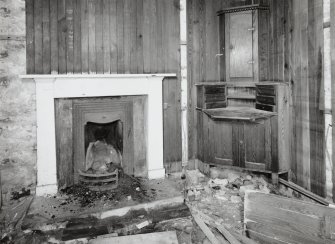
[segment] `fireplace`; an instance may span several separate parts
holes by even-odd
[[[147,95],[138,96],[119,96],[79,98],[55,98],[56,143],[57,167],[57,180],[59,188],[64,188],[78,183],[80,173],[85,173],[89,168],[94,171],[99,171],[99,174],[103,174],[103,169],[107,170],[108,166],[119,167],[125,174],[137,176],[146,177],[148,173],[146,153],[147,149]]]
[[[73,126],[73,139],[79,142],[73,144],[73,154],[74,164],[79,164],[85,162],[85,152],[87,144],[85,137],[90,137],[93,135],[85,135],[85,130],[94,126],[101,127],[107,126],[115,122],[122,124],[123,146],[117,149],[122,152],[122,164],[126,159],[126,145],[129,147],[136,145],[136,141],[142,140],[139,132],[130,137],[133,138],[133,144],[125,143],[125,139],[124,135],[128,135],[125,122],[125,117],[127,112],[120,112],[115,116],[115,111],[127,111],[132,113],[132,124],[128,123],[130,127],[134,126],[139,118],[139,114],[134,113],[137,109],[138,104],[131,101],[130,97],[145,97],[144,107],[146,112],[144,121],[145,127],[144,131],[146,176],[150,179],[165,177],[165,170],[163,166],[163,128],[162,105],[162,82],[165,77],[172,77],[176,74],[126,74],[124,75],[25,75],[20,77],[23,79],[34,80],[36,84],[37,132],[37,184],[36,195],[56,194],[58,190],[57,169],[56,130],[58,126],[56,122],[55,107],[57,100],[66,99],[70,100],[73,99],[73,107],[79,110],[71,115],[73,115],[72,121],[75,123],[79,121],[84,126]],[[118,102],[113,101],[114,105],[114,112],[101,110],[106,109],[106,105],[98,106],[102,109],[88,109],[85,103],[85,99],[89,100],[94,99],[88,103],[96,102],[105,103],[104,99],[119,99]],[[136,160],[129,160],[129,165],[123,165],[126,172],[133,174],[137,173],[132,171],[136,170]],[[78,176],[75,172],[76,167],[73,168],[75,182]],[[120,130],[115,128],[111,130]]]

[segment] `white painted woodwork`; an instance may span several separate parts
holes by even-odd
[[[56,159],[55,130],[55,119],[54,98],[61,98],[115,96],[138,95],[147,95],[147,101],[148,115],[147,122],[147,159],[148,179],[161,178],[165,177],[165,170],[163,164],[163,122],[162,91],[162,82],[165,77],[175,77],[175,74],[114,74],[112,75],[23,75],[19,78],[34,80],[36,84],[37,130],[37,184],[36,193],[38,196],[57,193],[57,174]]]

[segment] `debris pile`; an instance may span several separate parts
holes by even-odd
[[[113,201],[120,201],[125,199],[139,201],[137,202],[142,202],[154,199],[156,194],[155,190],[148,190],[142,187],[141,179],[133,177],[124,174],[124,177],[119,179],[119,185],[116,189],[105,191],[95,191],[91,190],[86,184],[75,185],[67,188],[61,192],[68,195],[67,203],[65,201],[64,205],[74,200],[79,201],[81,207],[89,206],[93,204],[96,200]]]

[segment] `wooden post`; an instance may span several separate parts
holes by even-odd
[[[187,108],[188,104],[187,102],[188,98],[187,79],[187,25],[186,4],[186,0],[180,0],[180,56],[181,78],[181,120],[182,142],[182,163],[183,169],[188,163],[188,127]]]
[[[335,16],[334,14],[330,14],[330,21],[331,25],[330,34],[330,40],[331,60],[331,81],[332,79],[331,86],[331,96],[332,118],[333,122],[332,123],[332,127],[334,127],[335,123],[334,115],[335,111]],[[332,130],[332,141],[333,139],[332,146],[332,167],[333,171],[332,173],[333,191],[332,189],[333,197],[333,202],[335,198],[335,190],[334,186],[335,180],[335,169],[334,165],[335,159],[335,140],[334,142],[335,136],[335,131],[333,128]],[[335,0],[331,0],[330,3],[330,13],[334,13],[335,9]]]

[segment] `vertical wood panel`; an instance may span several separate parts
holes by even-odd
[[[51,55],[51,73],[58,73],[58,25],[58,11],[58,7],[57,5],[58,1],[52,0],[50,2],[50,47]]]
[[[334,14],[330,14],[331,29],[330,30],[330,36],[331,64],[331,76],[334,81],[335,73],[335,16]],[[332,82],[331,86],[332,102],[332,107],[333,108],[335,108],[335,82]],[[332,133],[332,152],[335,152],[335,131],[333,128]],[[334,13],[335,11],[335,0],[330,0],[330,13]],[[335,167],[333,166],[332,174],[332,178],[333,186],[335,185]],[[332,192],[333,197],[333,201],[335,201],[335,187],[333,187]],[[332,160],[334,166],[335,158],[335,153],[332,154]],[[332,112],[333,118],[335,113],[334,109],[332,109]],[[332,124],[334,127],[334,122]]]
[[[34,0],[26,0],[26,6],[25,4],[26,12],[26,30],[30,30],[26,32],[26,70],[27,74],[33,74],[35,71],[35,63],[34,36],[35,32],[34,31]]]
[[[122,11],[123,11],[124,16],[123,20],[124,26],[123,24],[124,32],[124,68],[125,68],[124,72],[126,73],[130,73],[130,66],[131,56],[130,58],[131,50],[131,19],[132,15],[131,8],[132,4],[133,4],[131,0],[124,0],[124,7]]]
[[[206,46],[205,50],[206,56],[206,80],[209,81],[217,81],[218,77],[217,76],[218,71],[217,68],[217,60],[216,55],[218,51],[218,18],[216,14],[216,11],[218,11],[217,4],[218,0],[206,0],[206,36]]]
[[[310,128],[309,123],[309,81],[308,79],[310,70],[308,64],[308,2],[303,0],[300,5],[302,13],[300,17],[302,26],[301,33],[301,80],[302,83],[301,88],[301,111],[302,117],[300,122],[302,127],[302,150],[303,160],[302,164],[303,168],[303,185],[305,188],[310,190],[310,136],[309,132]]]
[[[89,73],[89,46],[88,37],[89,33],[88,14],[88,0],[81,0],[81,69],[82,73]]]
[[[95,20],[96,9],[95,11],[96,5],[96,1],[94,0],[88,0],[88,44],[89,69],[89,73],[93,73],[93,74],[97,72],[97,64],[96,59],[97,61],[96,52],[96,27],[95,23],[96,19]]]
[[[62,73],[66,73],[66,67],[67,69],[66,62],[66,49],[67,51],[66,42],[66,36],[67,28],[66,24],[65,5],[65,0],[58,0],[58,72],[62,74]]]
[[[35,55],[34,65],[35,67],[35,73],[38,74],[42,74],[43,72],[43,49],[42,51],[43,43],[42,27],[43,7],[43,1],[41,0],[35,0],[34,3],[34,31]]]
[[[81,5],[82,1],[80,0],[74,0],[74,4],[73,21],[73,29],[74,33],[73,38],[74,38],[73,42],[74,48],[74,65],[73,69],[74,73],[81,73],[82,69],[81,56],[81,11],[82,7]]]
[[[143,49],[144,69],[144,73],[150,73],[152,69],[153,71],[155,66],[154,62],[154,58],[156,56],[157,58],[156,40],[155,35],[156,17],[156,0],[155,1],[147,0],[143,0],[143,14],[144,18],[143,23],[143,29],[144,33],[146,33],[143,37]]]
[[[137,4],[136,15],[136,57],[137,69],[137,73],[143,73],[144,71],[143,49],[143,22],[144,15],[143,17],[143,0],[136,0]]]
[[[109,0],[103,0],[103,28],[102,26],[103,34],[103,49],[104,55],[103,53],[104,66],[103,73],[107,74],[110,73],[110,59],[111,61],[110,50],[110,9]]]
[[[116,23],[117,32],[116,30],[117,36],[117,72],[120,73],[125,73],[125,62],[124,39],[124,1],[122,0],[117,0],[116,7]]]
[[[73,14],[74,10],[73,9],[75,0],[66,0],[66,33],[67,31],[66,38],[66,66],[67,64],[66,69],[67,73],[73,73],[74,61],[74,31]]]
[[[309,20],[308,32],[309,37],[308,48],[309,52],[308,56],[309,64],[309,112],[310,116],[309,120],[310,126],[310,151],[311,191],[324,197],[326,196],[325,185],[325,173],[326,171],[324,159],[324,132],[324,118],[323,111],[320,110],[320,98],[322,81],[323,63],[323,8],[322,1],[313,1],[309,0],[309,6],[308,10]]]
[[[43,52],[43,59],[42,57],[43,63],[43,73],[51,73],[51,58],[50,39],[50,1],[48,0],[43,0],[43,11],[42,26],[43,46],[42,45]]]
[[[95,29],[96,57],[96,70],[99,74],[103,73],[104,67],[104,60],[103,41],[103,1],[101,0],[96,0],[95,3]]]
[[[118,56],[117,47],[117,12],[116,14],[117,6],[117,0],[110,0],[110,12],[109,10],[110,18],[109,16],[110,22],[110,32],[109,30],[110,36],[110,72],[112,73],[116,73],[117,71],[117,61],[118,63],[117,54]]]

